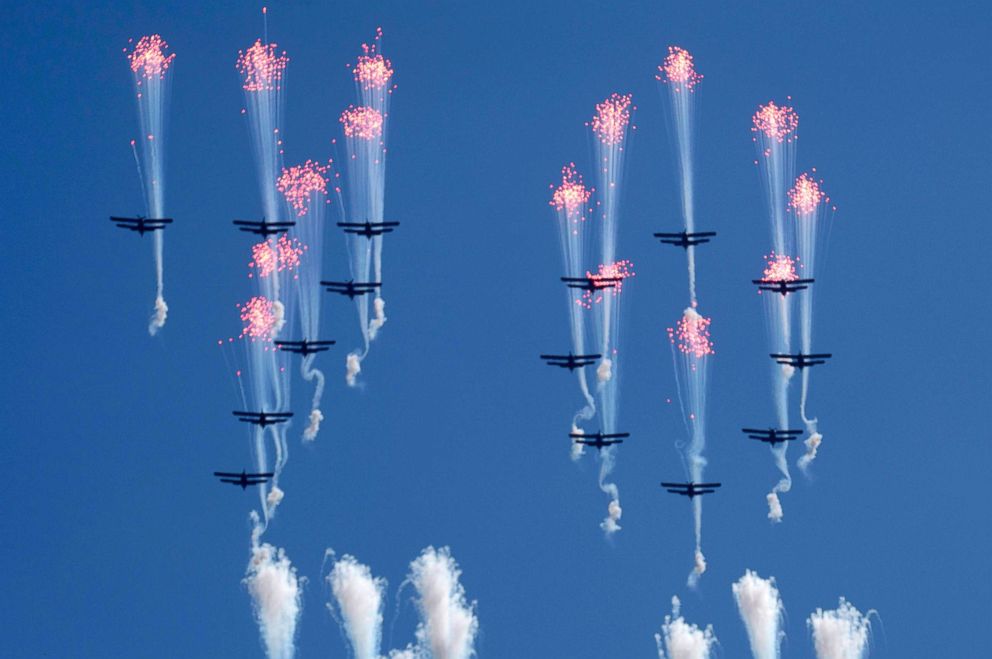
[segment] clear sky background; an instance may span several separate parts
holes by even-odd
[[[976,656],[992,607],[989,500],[989,206],[989,7],[984,3],[676,3],[666,2],[334,3],[270,2],[269,36],[290,54],[285,131],[287,164],[328,157],[353,87],[346,65],[381,24],[399,87],[393,98],[385,211],[404,226],[385,243],[388,323],[363,368],[364,390],[346,389],[343,355],[360,341],[354,309],[342,299],[325,299],[322,334],[339,340],[338,350],[318,359],[329,375],[324,428],[315,446],[301,446],[297,423],[282,484],[288,494],[265,538],[285,549],[307,583],[297,645],[301,657],[346,657],[349,650],[324,605],[329,595],[319,573],[325,548],[352,554],[390,582],[384,649],[406,645],[418,620],[406,592],[394,606],[408,563],[427,545],[450,545],[481,620],[480,657],[648,657],[673,594],[690,622],[714,625],[724,657],[749,656],[729,586],[748,568],[776,577],[787,612],[783,657],[812,657],[805,617],[845,596],[861,610],[877,609],[872,657]],[[261,214],[234,57],[262,33],[259,5],[219,0],[211,3],[10,3],[2,13],[0,208],[6,249],[1,263],[3,468],[8,497],[0,523],[0,608],[5,656],[263,656],[243,578],[255,495],[217,484],[209,472],[250,466],[248,439],[229,413],[239,402],[215,342],[238,331],[235,303],[248,298],[247,241],[229,221]],[[537,353],[568,349],[559,249],[547,187],[573,159],[591,180],[591,143],[584,126],[596,103],[613,91],[632,92],[637,103],[617,250],[638,272],[624,292],[621,428],[632,433],[617,459],[624,530],[608,543],[598,527],[606,506],[591,456],[577,466],[568,459],[567,422],[581,402],[574,379],[541,365]],[[769,247],[766,213],[749,127],[756,105],[788,95],[800,115],[799,168],[817,167],[838,209],[818,283],[815,348],[835,353],[834,361],[814,372],[811,406],[826,436],[810,482],[798,475],[780,526],[768,524],[764,496],[777,477],[767,449],[744,440],[738,428],[772,421],[762,304],[750,283]],[[697,157],[697,224],[721,233],[698,257],[700,299],[717,347],[711,370],[708,474],[725,485],[705,502],[703,541],[710,567],[696,593],[684,585],[693,560],[690,507],[658,489],[658,480],[683,477],[674,442],[683,439],[666,331],[687,303],[684,257],[653,242],[650,232],[679,227],[678,187],[655,70],[670,43],[690,49],[700,72]],[[138,130],[124,48],[129,37],[162,33],[176,54],[168,144],[166,267],[167,327],[153,340],[145,332],[154,292],[150,242],[113,229],[107,215],[140,213],[143,203],[128,143]],[[346,275],[345,242],[332,232],[326,242],[325,273]],[[311,389],[295,379],[294,410],[303,413]]]

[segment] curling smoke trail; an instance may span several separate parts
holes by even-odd
[[[717,642],[711,625],[701,630],[697,625],[687,623],[680,614],[680,600],[676,597],[672,597],[672,616],[666,616],[662,629],[662,633],[655,635],[659,659],[708,659],[710,655],[710,650]]]
[[[299,306],[300,324],[304,340],[313,341],[319,339],[324,224],[325,210],[327,203],[327,176],[330,165],[321,165],[309,160],[302,165],[284,168],[277,182],[277,186],[295,216],[295,225],[288,233],[305,246],[307,253],[300,266],[298,276],[294,278]],[[304,439],[310,441],[316,438],[323,416],[320,407],[325,381],[324,374],[314,366],[316,354],[304,355],[301,362],[301,374],[306,381],[316,383],[307,425],[303,434]]]
[[[596,106],[596,113],[588,124],[593,134],[598,175],[601,216],[602,221],[600,245],[601,264],[597,275],[605,278],[633,276],[629,262],[616,260],[616,247],[626,144],[629,130],[637,129],[631,123],[631,114],[636,108],[632,103],[632,95],[614,93]],[[608,290],[603,290],[593,306],[594,332],[603,358],[597,370],[597,392],[602,421],[602,432],[616,433],[619,402],[619,361],[620,285]],[[622,515],[618,486],[608,479],[615,465],[616,446],[610,446],[600,452],[599,488],[610,497],[606,516],[600,526],[608,536],[620,529],[619,520]],[[594,275],[587,273],[592,280]]]
[[[791,107],[777,105],[774,101],[760,106],[753,116],[751,130],[759,154],[757,159],[769,209],[769,216],[774,255],[788,255],[794,253],[794,231],[786,223],[787,197],[786,192],[795,172],[795,143],[797,139],[798,115]],[[791,353],[792,309],[790,296],[766,296],[766,311],[771,348],[777,353]],[[791,477],[786,459],[788,441],[770,447],[776,465],[783,476],[766,497],[769,508],[768,518],[774,522],[781,521],[783,513],[778,494],[791,490]],[[791,366],[774,364],[772,368],[772,389],[778,424],[781,429],[788,429],[788,388],[794,370]]]
[[[386,586],[385,579],[374,578],[369,567],[360,563],[352,556],[346,555],[334,563],[334,567],[326,579],[332,591],[334,602],[327,605],[332,614],[342,624],[352,648],[354,659],[378,659],[381,642],[383,615],[383,596]],[[328,551],[328,556],[333,556],[333,552]]]
[[[703,454],[706,442],[706,408],[708,358],[715,354],[709,330],[711,320],[700,315],[694,307],[687,307],[675,327],[667,330],[671,345],[683,414],[690,440],[686,450],[686,456],[690,480],[695,483],[702,483],[704,469],[707,463]],[[707,566],[701,548],[702,522],[702,497],[692,497],[695,540],[695,566],[689,577],[689,585],[694,587]]]
[[[655,77],[667,87],[671,110],[671,122],[677,145],[677,158],[681,183],[682,213],[686,233],[695,232],[694,210],[693,161],[695,87],[704,76],[696,72],[692,55],[684,49],[676,46],[668,46],[668,54]],[[695,249],[687,249],[690,300],[693,307],[697,304],[696,286]]]
[[[283,550],[266,543],[260,543],[260,537],[265,528],[259,522],[257,513],[252,512],[253,529],[251,537],[251,558],[243,581],[252,597],[254,612],[269,659],[291,659],[295,653],[294,643],[296,628],[302,608],[300,581],[293,566]]]
[[[407,648],[416,657],[429,656],[435,659],[467,659],[475,654],[474,643],[479,627],[478,619],[475,614],[475,603],[468,604],[464,589],[459,580],[461,573],[448,548],[435,549],[429,546],[410,565],[410,572],[407,581],[413,585],[419,595],[416,602],[421,618],[417,631],[418,648]]]
[[[363,53],[352,68],[360,105],[348,107],[340,116],[348,158],[348,222],[383,222],[389,102],[396,85],[392,83],[393,70],[391,61],[383,56],[381,50],[382,31],[380,27],[371,45],[362,44]],[[373,317],[369,319],[369,300],[365,294],[355,298],[363,340],[363,349],[351,352],[346,359],[346,380],[350,387],[356,384],[362,362],[369,352],[370,345],[386,321],[385,304],[380,287],[376,290],[372,306]],[[352,279],[357,282],[382,282],[382,259],[383,235],[366,236],[349,233],[347,239]]]
[[[871,629],[868,616],[862,614],[841,596],[838,608],[834,610],[817,609],[807,620],[807,626],[811,629],[817,659],[864,659],[868,654],[868,642]]]
[[[748,569],[741,578],[731,586],[741,618],[745,625],[754,659],[777,659],[784,634],[780,629],[784,609],[773,578],[763,579]]]
[[[815,179],[815,168],[812,172],[801,174],[788,192],[790,212],[794,215],[798,254],[804,270],[803,277],[820,279],[815,269],[817,245],[824,233],[826,209],[831,201],[822,188],[822,182]],[[810,369],[803,369],[800,408],[801,417],[809,434],[805,441],[806,453],[796,462],[804,472],[816,456],[822,437],[817,428],[817,419],[807,416],[807,400],[811,376]],[[801,293],[799,305],[800,313],[800,334],[801,350],[809,355],[812,351],[813,309],[814,286]]]
[[[165,116],[168,104],[171,77],[167,74],[175,57],[174,53],[166,55],[169,46],[158,34],[142,37],[134,46],[130,53],[125,49],[133,76],[141,131],[140,148],[136,147],[136,139],[131,142],[143,188],[146,208],[149,218],[164,218]],[[168,309],[164,296],[164,268],[163,264],[164,230],[152,231],[156,279],[155,311],[149,322],[148,332],[153,336],[165,325]]]

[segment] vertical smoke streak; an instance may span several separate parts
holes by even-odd
[[[769,220],[774,255],[792,255],[795,241],[793,228],[786,223],[787,191],[795,172],[795,143],[798,138],[798,116],[792,107],[777,105],[773,100],[765,105],[760,105],[753,116],[751,130],[759,154],[754,163],[758,164],[769,210]],[[766,296],[766,311],[770,343],[774,353],[791,353],[791,301],[788,296]],[[783,512],[778,495],[791,490],[791,478],[786,457],[788,442],[770,447],[776,465],[783,476],[766,497],[769,507],[769,519],[775,522],[781,521]],[[792,367],[775,365],[772,369],[772,390],[779,428],[788,429],[788,390],[793,371]]]
[[[709,330],[711,320],[700,315],[694,307],[688,307],[674,327],[667,330],[672,349],[676,379],[678,383],[684,419],[690,438],[686,451],[686,455],[690,480],[695,483],[703,482],[703,473],[707,462],[703,454],[706,443],[706,408],[708,358],[715,354]],[[693,497],[692,502],[694,519],[695,545],[695,566],[689,577],[689,586],[694,586],[706,568],[705,559],[701,549],[702,519],[702,497]]]
[[[811,629],[817,659],[864,659],[868,654],[868,642],[871,629],[868,616],[862,614],[841,596],[838,609],[825,611],[819,608],[807,619],[807,626]]]
[[[260,543],[260,537],[265,528],[260,524],[257,513],[253,512],[251,516],[253,527],[251,538],[251,556],[243,582],[246,586],[252,598],[254,615],[258,624],[267,655],[271,659],[291,659],[295,652],[294,643],[296,628],[302,609],[300,581],[284,550],[265,543]]]
[[[467,659],[475,654],[474,643],[479,626],[475,611],[476,603],[467,603],[464,588],[459,581],[461,573],[448,548],[435,549],[429,546],[410,565],[410,572],[407,581],[414,586],[418,594],[416,602],[421,618],[417,631],[418,647],[415,656],[427,654],[435,659]]]
[[[655,636],[659,659],[708,659],[710,655],[710,650],[717,642],[711,624],[701,630],[697,625],[687,623],[680,614],[680,602],[678,597],[672,597],[672,615],[666,616],[662,629],[662,633]]]
[[[326,579],[334,598],[334,602],[327,605],[332,614],[342,624],[352,648],[354,659],[378,659],[381,642],[381,634],[383,618],[383,596],[386,586],[385,580],[373,577],[369,567],[360,563],[352,556],[346,555],[334,563],[333,569]],[[333,556],[333,552],[329,550],[327,556]]]
[[[125,49],[133,76],[141,133],[141,138],[131,142],[143,188],[146,210],[150,218],[164,218],[165,158],[165,116],[168,105],[171,77],[167,75],[176,54],[165,54],[169,47],[158,34],[143,37],[136,43],[130,53]],[[162,230],[152,232],[156,280],[155,311],[149,322],[148,332],[153,336],[165,325],[168,309],[164,296],[164,271],[163,260],[164,238]]]
[[[732,585],[732,591],[742,620],[746,628],[752,653],[754,659],[777,659],[784,634],[780,629],[784,609],[773,578],[763,579],[750,570],[746,570],[745,574]]]
[[[381,50],[382,30],[378,27],[372,44],[362,44],[363,53],[352,68],[360,106],[350,105],[339,118],[343,128],[348,158],[348,193],[347,222],[384,222],[384,199],[389,111],[389,102],[396,85],[392,83],[393,70],[391,61],[383,56]],[[375,292],[372,307],[373,318],[369,318],[369,299],[365,294],[355,298],[364,346],[346,356],[346,382],[353,387],[361,370],[361,363],[370,351],[370,341],[375,339],[386,321],[381,285]],[[382,261],[383,235],[368,237],[350,233],[346,237],[352,279],[357,282],[382,282]]]

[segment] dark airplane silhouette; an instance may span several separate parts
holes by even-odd
[[[773,446],[780,443],[797,439],[802,434],[803,430],[780,430],[772,428],[765,430],[758,429],[742,428],[742,432],[746,433],[750,439],[752,439],[767,443]]]
[[[146,233],[162,230],[169,224],[173,222],[173,218],[147,218],[140,216],[133,218],[111,216],[110,219],[118,227],[138,232],[141,237]]]
[[[751,281],[758,286],[759,291],[770,291],[780,293],[784,298],[787,294],[807,289],[809,284],[814,283],[815,279],[798,279],[790,280],[759,279]]]
[[[623,443],[623,438],[628,438],[631,433],[618,433],[606,434],[599,432],[592,434],[577,432],[569,433],[569,437],[572,438],[574,443],[591,446],[601,451],[606,446]]]
[[[721,483],[695,483],[691,482],[681,483],[661,482],[660,485],[666,488],[666,491],[672,493],[688,497],[691,501],[693,497],[715,492],[715,488],[721,487]]]
[[[219,478],[221,483],[228,483],[238,485],[244,490],[249,486],[259,485],[267,482],[274,474],[270,472],[260,473],[247,473],[243,470],[240,474],[228,472],[213,472],[215,476]]]
[[[336,344],[335,340],[315,341],[309,341],[305,339],[301,341],[282,341],[278,340],[273,343],[281,350],[294,353],[299,354],[305,357],[309,355],[329,350],[331,346]]]
[[[833,356],[830,354],[804,354],[800,352],[794,355],[784,354],[769,354],[777,363],[784,365],[789,365],[795,368],[800,369],[810,366],[825,364],[827,359]]]
[[[293,416],[293,412],[256,412],[234,411],[233,415],[237,417],[239,421],[257,425],[264,429],[267,425],[274,425],[286,422]]]
[[[291,221],[283,222],[267,222],[263,216],[261,221],[234,220],[232,223],[239,228],[240,231],[252,233],[262,236],[264,238],[273,235],[286,232],[289,228],[295,226],[296,222]]]
[[[609,277],[581,277],[577,278],[565,277],[560,277],[561,281],[566,283],[567,287],[589,291],[594,291],[606,288],[614,288],[624,279],[620,277],[607,278]]]
[[[400,222],[383,222],[373,223],[368,220],[363,223],[356,223],[338,222],[337,226],[343,228],[345,233],[361,235],[369,239],[375,236],[379,236],[393,231],[395,227],[399,226]]]
[[[567,355],[540,355],[541,359],[546,360],[547,365],[570,369],[570,371],[593,364],[596,360],[600,358],[601,354],[579,355],[573,355],[570,351]]]
[[[716,232],[699,232],[689,233],[684,231],[676,233],[653,233],[654,237],[658,238],[662,244],[667,244],[681,247],[687,250],[690,246],[694,246],[710,242],[710,238],[717,236]]]
[[[350,280],[346,282],[321,281],[320,284],[326,287],[326,291],[340,294],[348,297],[353,300],[356,297],[370,293],[381,287],[381,283],[377,282],[356,282]]]

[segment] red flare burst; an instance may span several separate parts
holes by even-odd
[[[615,298],[622,292],[624,280],[635,276],[632,262],[624,259],[610,264],[603,264],[598,266],[598,271],[594,273],[587,271],[585,276],[592,282],[600,282],[594,291],[588,290],[584,291],[581,298],[575,302],[587,309],[591,309],[593,305],[601,303],[605,294],[612,292]],[[613,284],[613,279],[621,279]]]
[[[790,107],[776,105],[773,100],[766,105],[761,105],[753,116],[752,132],[761,132],[769,139],[773,139],[780,143],[785,141],[792,142],[795,138],[795,132],[798,126],[798,114]]]
[[[308,159],[304,164],[283,169],[277,183],[277,188],[299,217],[303,217],[309,212],[310,204],[315,194],[327,195],[327,179],[325,175],[330,165],[321,165]]]
[[[696,84],[704,77],[694,69],[693,56],[683,48],[675,46],[668,46],[669,54],[658,68],[659,72],[656,76],[657,80],[673,84],[675,91],[680,92],[683,87],[691,92]]]
[[[794,210],[801,216],[813,214],[821,203],[829,203],[829,199],[821,187],[822,181],[817,181],[809,174],[803,173],[796,180],[795,184],[788,192],[790,208]]]
[[[254,296],[243,305],[238,305],[241,320],[246,323],[239,338],[248,338],[252,340],[271,340],[276,324],[276,320],[273,303],[263,296]]]
[[[711,319],[704,317],[692,310],[688,310],[677,323],[676,327],[667,329],[670,341],[684,354],[693,356],[698,359],[714,354],[713,346],[709,330]]]
[[[576,169],[574,163],[570,163],[562,168],[562,183],[556,188],[551,186],[554,191],[548,204],[559,211],[564,210],[570,215],[581,211],[590,198],[593,190],[584,185],[582,176]]]
[[[771,254],[765,256],[766,266],[763,272],[763,279],[770,281],[793,281],[799,278],[795,268],[799,260],[783,254],[776,255],[773,251]]]
[[[130,62],[131,69],[135,74],[139,74],[147,80],[157,76],[162,79],[175,57],[175,54],[164,55],[169,46],[159,34],[142,37],[127,56]]]
[[[281,90],[282,79],[289,59],[285,52],[280,55],[275,54],[277,43],[263,44],[259,38],[247,51],[239,51],[236,67],[243,78],[243,90],[250,92]]]
[[[376,34],[372,44],[362,44],[363,54],[359,56],[353,69],[354,79],[364,89],[382,89],[388,84],[394,72],[391,61],[383,56],[380,51],[379,42],[383,36],[381,27],[376,29]]]
[[[252,246],[252,259],[249,263],[249,267],[257,271],[259,277],[264,278],[269,276],[275,272],[292,271],[300,266],[302,255],[308,248],[297,239],[290,239],[284,233],[277,241],[270,239]]]
[[[588,124],[601,142],[610,145],[619,144],[624,140],[630,120],[632,107],[632,94],[622,95],[614,92],[609,98],[596,105],[596,114]]]
[[[346,137],[353,137],[366,140],[372,140],[382,135],[383,115],[373,108],[364,106],[349,106],[342,114],[339,120],[342,125]]]

